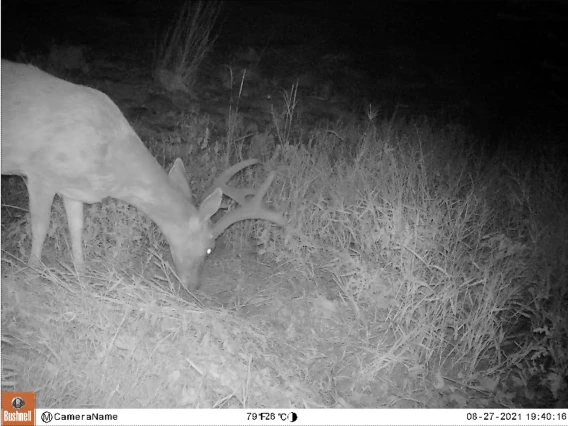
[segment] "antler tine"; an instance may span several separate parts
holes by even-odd
[[[227,184],[231,177],[233,176],[241,170],[245,168],[259,163],[261,161],[257,159],[250,159],[239,162],[226,170],[218,177],[214,181],[212,185],[202,198],[204,199],[209,195],[217,188],[221,188],[222,192],[242,205],[246,202],[246,197],[255,194],[254,190],[248,189],[244,189],[230,188]]]
[[[281,213],[268,208],[264,204],[263,199],[275,176],[275,172],[271,172],[256,194],[250,201],[241,203],[242,206],[230,212],[220,219],[214,226],[212,232],[215,238],[225,231],[228,227],[237,222],[248,219],[259,219],[272,222],[282,226],[286,226],[286,220]]]

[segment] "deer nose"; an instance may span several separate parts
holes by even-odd
[[[199,289],[201,285],[201,278],[202,264],[196,267],[190,268],[182,273],[178,275],[184,288],[189,291],[195,291]]]

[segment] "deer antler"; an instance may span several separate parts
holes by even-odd
[[[245,204],[247,196],[254,195],[255,191],[251,189],[246,189],[232,188],[227,186],[227,182],[237,173],[245,168],[259,163],[261,161],[257,159],[249,159],[240,162],[232,166],[223,172],[220,176],[216,178],[207,192],[203,196],[203,200],[212,193],[213,193],[216,188],[220,188],[224,194],[236,201],[241,205]]]
[[[264,204],[263,199],[275,176],[275,172],[271,172],[257,192],[252,189],[246,189],[232,188],[227,185],[227,181],[240,170],[260,162],[258,159],[249,159],[234,165],[228,169],[215,180],[211,188],[205,195],[212,193],[216,188],[220,188],[224,194],[236,201],[241,206],[236,209],[228,213],[215,223],[212,229],[213,236],[216,238],[230,226],[237,222],[248,219],[259,219],[269,221],[282,226],[286,225],[286,220],[282,214],[269,208]]]

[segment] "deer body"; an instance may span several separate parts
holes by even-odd
[[[32,66],[14,63],[2,60],[2,174],[26,175],[30,202],[32,237],[31,264],[40,261],[42,248],[49,225],[50,211],[54,195],[58,193],[63,199],[68,219],[74,261],[80,269],[83,265],[82,239],[83,219],[83,203],[96,203],[107,197],[117,198],[135,206],[148,215],[159,227],[168,241],[179,277],[186,288],[195,289],[199,284],[199,272],[205,256],[214,243],[214,238],[224,229],[209,229],[209,219],[220,207],[222,190],[216,187],[198,208],[192,204],[192,196],[182,161],[178,158],[168,175],[149,152],[116,105],[104,93],[59,79]],[[250,208],[245,214],[236,215],[234,221],[270,214],[266,219],[283,224],[283,218],[275,212],[255,210],[255,215]],[[230,168],[233,173],[259,161],[249,160]]]

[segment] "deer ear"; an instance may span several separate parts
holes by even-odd
[[[201,221],[206,221],[210,219],[219,209],[222,199],[222,191],[220,188],[216,188],[201,204],[199,208],[199,214]]]
[[[168,175],[169,179],[173,186],[180,190],[188,199],[192,200],[192,192],[186,177],[185,168],[183,162],[180,158],[177,158],[174,163]]]

